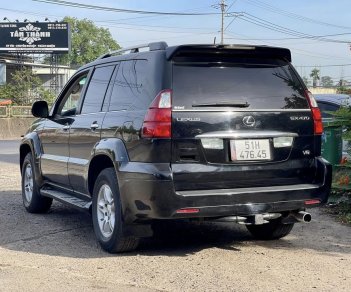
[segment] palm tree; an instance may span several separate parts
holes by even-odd
[[[320,80],[320,70],[316,68],[314,68],[311,72],[310,76],[313,80],[313,87],[315,88],[317,85],[317,81]]]

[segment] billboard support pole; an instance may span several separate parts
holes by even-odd
[[[50,89],[52,93],[56,96],[58,94],[59,84],[59,80],[58,69],[59,71],[58,64],[58,54],[51,54],[50,59],[51,60],[50,65]]]
[[[24,54],[20,52],[19,51],[16,55],[16,62],[19,69],[22,70],[24,69]]]

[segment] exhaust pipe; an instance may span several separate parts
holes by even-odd
[[[259,214],[247,216],[231,216],[221,217],[214,220],[214,221],[221,222],[231,222],[248,225],[261,225],[267,223],[269,223],[269,220],[277,219],[277,218],[281,217],[281,213],[269,213],[265,214]]]
[[[229,222],[240,223],[238,224],[246,222],[247,218],[248,217],[236,216],[228,216],[226,217],[221,217],[214,220],[214,221],[221,222]]]
[[[311,222],[312,218],[311,214],[307,212],[301,211],[300,211],[296,213],[291,213],[291,216],[295,218],[298,222],[302,222],[307,223]]]

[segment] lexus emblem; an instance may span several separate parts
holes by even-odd
[[[248,127],[253,127],[255,124],[255,120],[253,116],[244,116],[242,122],[243,120],[243,124]]]

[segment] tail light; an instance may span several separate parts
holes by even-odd
[[[323,132],[322,116],[319,107],[318,109],[318,105],[314,97],[311,92],[307,91],[306,90],[305,94],[310,106],[312,111],[312,115],[314,123],[314,134],[317,135],[321,135]]]
[[[144,121],[142,127],[142,132],[141,136],[144,138],[171,138],[171,109],[172,105],[171,101],[172,97],[172,90],[167,89],[161,91],[155,98],[151,104],[145,116]]]

